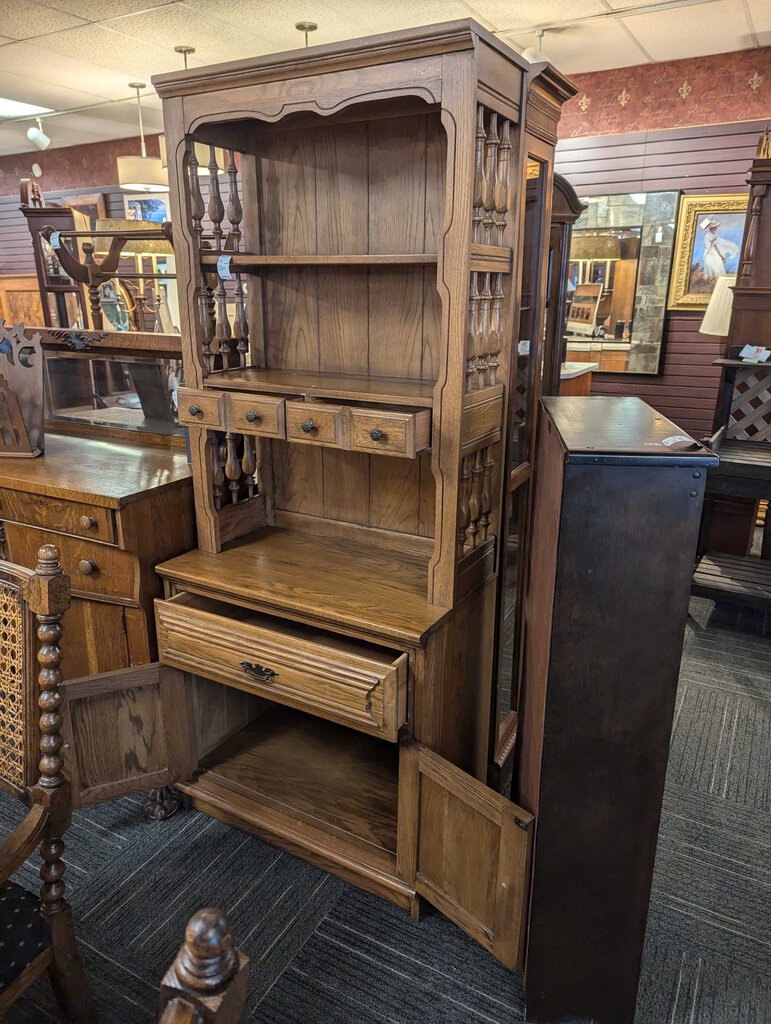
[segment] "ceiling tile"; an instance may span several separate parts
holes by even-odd
[[[567,75],[627,66],[643,63],[644,57],[639,48],[618,23],[613,19],[587,24],[581,24],[546,32],[540,46],[547,58],[561,71]],[[510,37],[521,49],[538,46],[536,35],[512,33]]]
[[[743,49],[753,46],[742,0],[716,0],[697,14],[693,7],[684,7],[653,13],[624,17],[623,22],[654,60],[658,61],[699,56]]]
[[[472,16],[477,13],[493,25],[498,32],[517,27],[529,28],[545,24],[558,23],[578,17],[602,13],[607,10],[601,0],[519,0],[515,3],[510,0],[469,0]]]
[[[12,68],[15,76],[24,78],[31,82],[47,83],[57,90],[64,84],[76,84],[84,91],[102,98],[121,98],[128,93],[128,82],[132,76],[123,72],[55,53],[41,44],[37,45],[27,42],[17,42],[5,47],[1,51],[3,69]],[[58,100],[47,105],[56,108],[61,105]],[[109,34],[126,43],[126,39],[115,34]]]
[[[45,33],[59,32],[84,23],[83,19],[51,8],[44,4],[39,4],[25,0],[3,0],[0,6],[3,34],[14,39],[23,39],[35,37]]]
[[[39,43],[44,50],[79,61],[123,73],[126,82],[138,78],[148,83],[152,74],[178,69],[180,65],[179,55],[173,52],[173,45],[165,47],[142,40],[134,40],[122,34],[97,25],[86,25],[58,35],[47,37]]]
[[[170,0],[45,0],[46,6],[61,11],[76,15],[83,19],[90,21],[99,21],[165,5]]]
[[[106,97],[102,94],[82,91],[24,76],[5,70],[4,66],[0,64],[0,96],[59,110],[103,101]]]
[[[469,5],[459,0],[389,0],[385,2],[358,6],[356,12],[357,20],[366,23],[365,31],[371,33],[382,33],[405,28],[444,22],[471,17]],[[345,14],[345,3],[341,0],[337,4],[341,14]],[[354,31],[348,31],[347,37],[354,35]]]

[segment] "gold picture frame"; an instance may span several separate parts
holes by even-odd
[[[748,205],[748,194],[722,194],[686,195],[681,197],[678,218],[667,308],[671,310],[705,310],[718,276],[737,272]]]

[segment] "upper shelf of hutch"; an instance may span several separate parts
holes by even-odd
[[[272,613],[284,613],[301,621],[338,630],[342,626],[366,638],[415,646],[448,614],[448,609],[429,604],[426,598],[428,558],[417,554],[410,556],[380,546],[347,539],[323,537],[323,542],[312,532],[267,527],[245,539],[240,539],[216,554],[194,549],[156,567],[159,574],[188,591]]]
[[[353,402],[358,401],[392,405],[405,405],[430,408],[433,404],[434,383],[410,379],[378,377],[359,375],[318,372],[304,370],[245,367],[210,373],[204,382],[205,386],[227,390],[298,395],[307,398],[334,398]]]
[[[221,256],[230,256],[232,269],[266,266],[332,266],[337,265],[360,266],[395,265],[428,265],[437,263],[437,253],[351,254],[306,254],[296,255],[274,254],[233,253],[226,251],[202,254],[201,260],[204,265],[216,266]]]

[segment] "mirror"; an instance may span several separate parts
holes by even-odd
[[[657,374],[659,370],[668,285],[673,252],[678,193],[673,191],[582,197],[586,208],[573,227],[568,267],[567,312],[565,339],[566,360],[596,363],[595,372]]]

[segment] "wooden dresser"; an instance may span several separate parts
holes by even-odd
[[[69,678],[144,664],[157,657],[152,601],[161,590],[154,568],[158,561],[189,549],[195,542],[190,471],[183,451],[47,434],[45,455],[35,459],[0,459],[0,523],[3,533],[3,556],[16,563],[34,568],[38,547],[47,542],[58,546],[65,571],[71,578],[72,603],[63,621],[67,632],[66,674]]]

